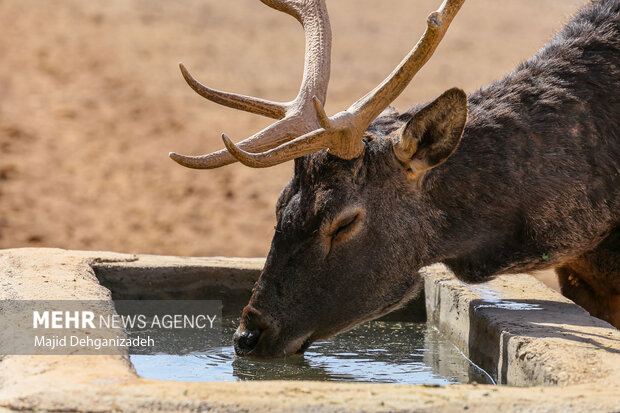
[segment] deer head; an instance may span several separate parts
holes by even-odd
[[[312,341],[325,338],[397,308],[418,294],[422,282],[416,271],[429,259],[432,240],[424,217],[437,212],[424,206],[429,195],[419,188],[425,172],[442,163],[454,152],[461,138],[467,115],[467,98],[461,89],[450,89],[432,102],[398,116],[391,113],[388,106],[404,89],[433,53],[464,0],[445,0],[438,10],[429,16],[425,33],[408,55],[383,82],[348,108],[330,117],[323,110],[329,77],[331,34],[325,0],[260,0],[265,4],[295,17],[303,26],[306,36],[306,47],[303,82],[297,96],[292,102],[280,103],[213,90],[197,82],[181,64],[181,71],[188,84],[199,94],[216,103],[278,119],[274,124],[236,145],[226,135],[222,135],[226,149],[202,156],[188,156],[171,153],[171,158],[185,167],[200,169],[216,168],[238,161],[250,167],[267,167],[295,159],[294,176],[282,192],[276,206],[277,224],[266,264],[249,303],[243,311],[241,323],[234,337],[236,354],[259,358],[277,358],[303,353]]]

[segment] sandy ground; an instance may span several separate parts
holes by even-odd
[[[182,255],[265,256],[275,223],[274,207],[279,191],[291,175],[291,162],[268,170],[253,170],[237,164],[213,171],[198,171],[181,168],[166,157],[169,151],[197,154],[221,148],[220,132],[239,140],[268,125],[271,120],[217,106],[199,97],[183,82],[176,64],[182,59],[199,79],[213,87],[278,100],[293,99],[301,78],[304,36],[296,21],[253,0],[218,1],[214,0],[109,0],[105,2],[78,0],[0,0],[0,248],[34,246]],[[466,3],[435,55],[395,105],[401,110],[436,96],[449,87],[459,86],[470,92],[509,72],[522,60],[534,54],[585,0],[472,0]],[[426,15],[440,4],[439,0],[392,0],[386,3],[369,0],[328,0],[334,34],[333,65],[327,108],[329,114],[343,109],[383,79],[415,43],[424,28]]]

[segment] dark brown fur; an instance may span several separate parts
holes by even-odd
[[[593,313],[620,326],[620,74],[620,0],[597,0],[584,7],[546,47],[503,79],[464,98],[461,91],[452,89],[430,104],[378,118],[367,130],[364,154],[355,160],[342,160],[322,151],[296,160],[294,176],[282,192],[277,207],[277,225],[267,262],[235,338],[237,353],[255,357],[279,357],[304,350],[311,341],[324,338],[400,306],[420,290],[419,268],[442,261],[464,282],[483,282],[498,274],[557,267],[564,293]],[[457,121],[462,113],[468,113],[464,131]],[[403,151],[394,146],[398,141],[415,150]]]

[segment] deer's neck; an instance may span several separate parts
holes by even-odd
[[[620,88],[620,30],[616,2],[597,3],[596,24],[592,24],[592,14],[589,9],[575,18],[538,53],[504,78],[470,95],[468,120],[460,146],[448,161],[428,172],[424,182],[425,198],[417,212],[423,216],[425,229],[434,228],[428,242],[432,251],[427,261],[447,263],[461,278],[472,281],[483,281],[498,273],[528,271],[557,265],[593,249],[608,234],[620,225]]]
[[[470,95],[470,115],[460,147],[448,161],[428,173],[424,186],[430,210],[425,216],[435,236],[428,242],[432,247],[430,262],[444,261],[462,280],[479,282],[501,273],[526,272],[556,266],[593,248],[620,220],[620,141],[620,122],[609,124],[609,110],[620,112],[620,105],[596,112],[596,104],[572,98],[576,91],[542,86],[537,89],[525,79],[527,73],[515,72],[500,84]],[[526,98],[533,99],[527,106],[522,103]],[[537,90],[539,94],[532,97],[531,90]],[[553,105],[545,100],[551,96]],[[620,94],[619,81],[615,86]]]

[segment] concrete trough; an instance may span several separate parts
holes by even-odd
[[[445,267],[436,265],[424,269],[427,318],[471,360],[491,374],[500,385],[457,385],[444,387],[276,381],[267,382],[203,383],[173,382],[143,379],[137,375],[127,355],[113,356],[0,356],[0,411],[200,411],[204,410],[225,411],[461,411],[469,409],[477,411],[620,411],[620,332],[605,322],[591,317],[582,309],[528,275],[505,275],[485,284],[467,285],[455,279]],[[263,263],[262,259],[188,258],[136,255],[51,249],[0,250],[0,299],[5,300],[88,300],[184,298],[201,298],[213,290],[244,300],[259,274]]]

